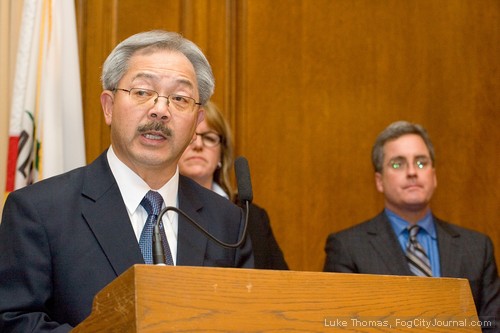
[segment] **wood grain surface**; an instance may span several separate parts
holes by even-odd
[[[108,332],[311,332],[326,332],[340,329],[344,332],[420,332],[428,321],[425,332],[480,332],[479,328],[473,326],[477,318],[472,296],[467,281],[462,279],[408,277],[373,275],[261,270],[195,267],[162,267],[147,265],[135,265],[97,295],[91,316],[75,329],[73,333]]]

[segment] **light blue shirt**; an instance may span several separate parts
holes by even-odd
[[[436,229],[430,210],[423,219],[417,222],[420,229],[417,235],[417,239],[426,252],[429,258],[433,275],[433,277],[441,277],[439,254]],[[395,214],[395,213],[386,208],[385,212],[388,217],[392,227],[404,252],[406,252],[406,248],[408,244],[409,238],[408,228],[411,224]]]

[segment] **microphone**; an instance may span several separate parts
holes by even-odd
[[[156,265],[166,265],[166,259],[165,252],[163,247],[163,243],[161,235],[160,227],[161,219],[162,214],[161,213],[155,224],[153,230],[152,251],[153,263]]]
[[[248,162],[245,157],[241,156],[235,159],[234,165],[237,183],[239,200],[245,204],[245,221],[243,231],[241,237],[236,244],[226,243],[218,239],[212,235],[184,212],[176,207],[170,206],[165,207],[160,213],[154,226],[153,235],[153,244],[152,248],[153,254],[153,263],[156,265],[165,265],[165,254],[162,244],[162,240],[159,226],[161,222],[163,215],[169,211],[173,211],[184,217],[200,231],[210,239],[223,247],[230,248],[239,248],[246,240],[249,210],[249,205],[253,199],[253,195]]]
[[[249,168],[247,159],[241,156],[236,158],[234,164],[235,172],[237,181],[238,195],[238,199],[243,202],[246,203],[246,202],[251,203],[253,199],[253,194]]]

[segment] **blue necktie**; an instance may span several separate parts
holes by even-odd
[[[139,244],[146,264],[153,264],[152,253],[152,245],[153,229],[160,213],[163,202],[163,199],[159,193],[154,191],[149,191],[142,200],[140,204],[146,211],[148,215],[147,219],[141,234]],[[173,265],[173,260],[163,226],[163,222],[160,222],[160,228],[162,241],[167,265]]]
[[[416,225],[414,225],[409,228],[409,240],[407,248],[406,255],[409,267],[413,274],[417,276],[432,276],[432,272],[429,259],[425,251],[422,246],[418,241],[416,237],[420,227]]]

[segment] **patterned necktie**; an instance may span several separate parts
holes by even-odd
[[[429,259],[425,251],[422,246],[418,241],[416,237],[420,227],[415,224],[408,229],[409,233],[409,240],[408,245],[406,251],[406,255],[409,267],[413,274],[417,276],[432,276],[432,272]]]
[[[141,233],[139,244],[146,264],[153,264],[152,251],[152,241],[154,225],[156,222],[164,200],[158,192],[149,191],[142,200],[140,204],[145,209],[148,214],[147,220]],[[163,226],[163,222],[160,222],[160,228],[162,241],[167,265],[173,265],[173,260]]]

